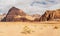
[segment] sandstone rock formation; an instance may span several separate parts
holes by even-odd
[[[40,21],[53,21],[60,20],[60,9],[56,9],[58,10],[48,10],[41,16]]]
[[[8,12],[6,16],[7,17],[3,17],[5,18],[0,21],[4,21],[9,22],[11,21],[15,21],[18,19],[16,18],[20,19],[20,17],[14,18],[17,16],[26,16],[26,13],[25,13],[20,9],[13,7],[8,11]],[[15,20],[15,19],[16,19],[16,20]]]

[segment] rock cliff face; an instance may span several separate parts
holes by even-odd
[[[51,21],[56,20],[54,21],[59,20],[60,20],[60,9],[56,9],[58,10],[48,10],[41,16],[40,21]]]
[[[4,21],[9,22],[11,21],[16,21],[17,19],[17,18],[20,19],[19,17],[16,18],[14,18],[17,16],[26,16],[26,14],[21,10],[17,8],[13,7],[8,11],[8,12],[6,16],[7,17],[3,17],[5,18],[0,21]],[[16,19],[16,20],[15,20],[15,19]]]

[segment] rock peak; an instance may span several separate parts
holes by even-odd
[[[2,19],[2,21],[18,21],[16,20],[14,19],[21,19],[19,18],[14,18],[17,16],[26,16],[26,12],[25,14],[24,11],[15,7],[14,7],[10,8],[10,9],[7,14],[5,18]]]

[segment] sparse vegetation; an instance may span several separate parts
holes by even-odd
[[[24,30],[20,33],[27,34],[29,34],[33,32],[32,29],[31,29],[27,26],[26,26],[22,29]]]

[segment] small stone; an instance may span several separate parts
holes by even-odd
[[[58,29],[57,25],[56,27],[55,25],[54,29]]]

